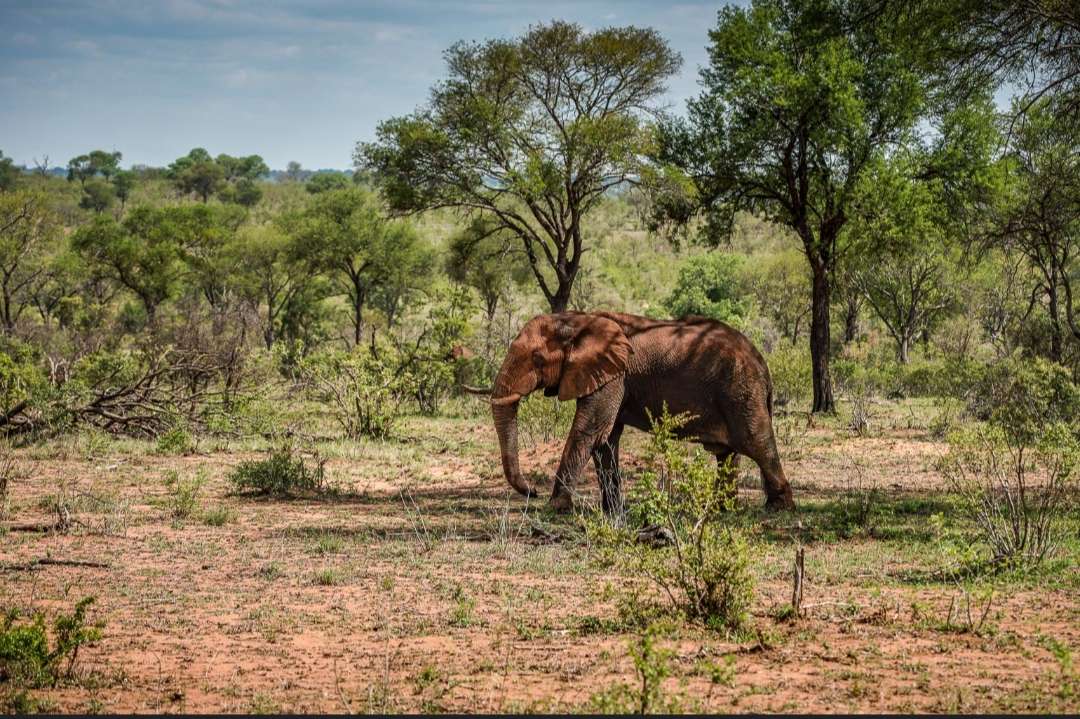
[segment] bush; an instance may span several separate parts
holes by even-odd
[[[173,518],[182,520],[191,517],[198,508],[200,494],[206,478],[200,474],[193,479],[185,479],[180,477],[179,473],[174,470],[169,470],[166,474],[165,483],[169,493],[167,506],[169,513]]]
[[[158,437],[156,448],[158,453],[170,455],[185,454],[194,450],[195,444],[193,436],[181,422],[166,431]]]
[[[691,454],[674,434],[689,419],[686,415],[670,416],[665,409],[660,418],[654,418],[651,439],[645,455],[645,470],[630,492],[626,526],[616,528],[605,525],[592,527],[593,537],[609,551],[608,556],[635,576],[646,576],[662,590],[674,610],[713,629],[738,629],[744,624],[753,589],[747,542],[737,530],[722,524],[723,517],[735,507],[735,474],[730,468],[719,474],[713,457],[696,448]],[[645,536],[662,537],[664,541],[639,541]]]
[[[284,445],[272,451],[266,459],[241,462],[228,477],[235,492],[241,494],[280,496],[291,496],[299,494],[318,494],[333,493],[333,489],[327,482],[325,474],[325,460],[316,456],[313,468],[289,445]]]
[[[715,251],[689,258],[681,268],[674,289],[662,304],[675,317],[699,315],[741,326],[749,311],[748,303],[740,297],[739,284],[739,271],[743,263],[742,257]]]
[[[766,359],[773,385],[774,407],[809,405],[812,389],[812,368],[809,350],[803,343],[793,347],[784,342],[767,355]]]
[[[17,610],[11,610],[0,621],[0,685],[7,684],[14,688],[37,688],[53,686],[63,677],[71,675],[81,646],[101,639],[102,622],[87,626],[86,611],[96,599],[88,596],[77,603],[71,615],[57,615],[52,624],[53,640],[50,644],[44,616],[38,612],[30,621],[22,621]]]
[[[530,444],[535,444],[563,438],[567,435],[576,409],[575,402],[562,402],[538,392],[530,395],[520,402],[518,412],[518,425],[523,439]]]
[[[1080,460],[1080,445],[1074,432],[1065,424],[1058,422],[1045,427],[1033,445],[1023,442],[1024,436],[994,424],[953,434],[949,440],[950,450],[939,466],[952,488],[960,496],[962,509],[981,529],[984,541],[989,545],[994,563],[1038,564],[1056,548],[1064,503],[1076,495],[1080,485],[1077,481],[1077,465]]]
[[[391,349],[385,347],[375,351],[358,346],[351,353],[335,352],[305,357],[297,366],[298,376],[314,395],[316,400],[328,406],[335,420],[349,439],[359,439],[363,437],[386,438],[392,435],[403,412],[403,404],[408,398],[413,388],[410,373],[401,371],[398,363],[393,361]]]

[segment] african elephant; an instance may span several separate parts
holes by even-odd
[[[767,508],[794,509],[792,492],[781,465],[772,425],[772,383],[764,358],[744,335],[724,323],[697,316],[667,321],[609,312],[567,312],[535,316],[524,326],[511,345],[492,387],[491,401],[504,473],[509,484],[525,496],[536,496],[536,491],[520,473],[517,443],[517,411],[519,401],[538,388],[562,401],[576,399],[576,411],[555,480],[550,504],[561,511],[572,506],[571,490],[591,453],[599,476],[604,512],[613,513],[622,507],[618,459],[619,441],[625,425],[648,431],[651,416],[661,415],[665,401],[670,414],[688,412],[695,416],[680,431],[680,436],[695,439],[721,463],[736,454],[751,457],[761,470]]]

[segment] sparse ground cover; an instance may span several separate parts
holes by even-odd
[[[53,617],[93,594],[87,617],[103,626],[101,639],[82,646],[71,676],[29,692],[41,708],[62,711],[474,711],[608,709],[637,705],[643,675],[652,683],[649,709],[723,711],[1078,711],[1080,691],[1073,654],[1080,646],[1080,519],[1075,496],[1069,500],[1065,538],[1056,555],[1034,571],[961,572],[956,559],[979,535],[963,520],[934,463],[946,450],[939,436],[941,410],[926,401],[880,402],[869,429],[851,431],[849,406],[827,421],[793,413],[780,418],[780,441],[801,510],[792,515],[763,515],[756,471],[743,461],[738,509],[731,517],[748,535],[756,584],[748,629],[731,635],[708,631],[694,624],[668,621],[647,630],[626,611],[635,591],[652,591],[639,577],[626,577],[598,561],[576,516],[555,516],[506,491],[498,462],[494,433],[480,403],[469,399],[455,418],[408,418],[398,439],[383,441],[320,440],[318,421],[303,449],[320,453],[332,492],[272,498],[235,494],[228,476],[242,461],[263,458],[275,441],[199,439],[182,455],[156,444],[83,433],[17,450],[8,490],[0,588],[2,606]],[[562,445],[538,432],[522,456],[523,466],[551,474]],[[791,617],[793,558],[798,545],[805,550],[803,617]],[[629,477],[637,476],[645,435],[632,432],[624,444]],[[70,516],[68,531],[25,531],[55,522],[58,496]],[[31,565],[44,558],[108,566]],[[581,485],[586,502],[597,492],[590,472]]]

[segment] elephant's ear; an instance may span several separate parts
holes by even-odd
[[[558,390],[558,399],[562,401],[578,398],[592,393],[607,383],[625,373],[632,348],[629,341],[618,324],[607,318],[586,315],[583,323],[569,343]]]

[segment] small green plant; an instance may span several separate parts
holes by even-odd
[[[1073,652],[1068,645],[1052,637],[1040,637],[1042,645],[1053,654],[1059,665],[1060,673],[1057,694],[1061,699],[1066,700],[1080,695],[1080,676],[1074,664]]]
[[[736,660],[734,654],[726,654],[721,662],[710,660],[703,660],[697,664],[698,673],[708,677],[713,684],[728,687],[734,686],[735,679],[737,674],[736,669]]]
[[[334,489],[328,484],[325,473],[325,460],[316,455],[313,467],[309,465],[289,443],[271,451],[266,459],[241,462],[228,477],[235,492],[239,494],[278,496],[290,496],[300,494],[322,494],[333,493]]]
[[[661,417],[654,418],[650,442],[645,454],[645,469],[631,492],[626,524],[615,527],[601,518],[585,527],[595,546],[602,548],[601,558],[616,565],[633,576],[645,576],[659,588],[674,610],[713,629],[737,630],[744,624],[753,590],[748,544],[739,531],[723,524],[735,503],[735,477],[730,465],[718,471],[714,459],[697,450],[690,454],[675,432],[690,419],[685,415],[671,416],[665,407]],[[632,606],[633,613],[647,620],[649,608]],[[642,536],[665,538],[663,542],[641,541]]]
[[[158,454],[174,455],[186,454],[194,450],[195,446],[194,438],[185,425],[178,423],[159,436],[156,447]]]
[[[342,578],[338,572],[331,568],[325,568],[318,571],[315,576],[315,584],[322,586],[334,586],[340,584],[342,580]]]
[[[169,493],[167,507],[169,514],[175,519],[181,520],[188,519],[196,513],[199,505],[199,496],[206,480],[204,475],[200,473],[193,478],[182,478],[176,470],[168,470],[166,474],[165,483]]]
[[[281,562],[273,561],[262,566],[258,571],[259,576],[266,581],[273,581],[284,574],[284,567]]]
[[[339,554],[344,550],[345,543],[342,537],[332,534],[325,534],[320,536],[314,547],[314,552],[319,555]]]
[[[462,594],[457,598],[457,602],[451,611],[449,621],[450,626],[458,628],[467,628],[477,623],[476,619],[474,615],[476,604],[475,599],[466,595]]]
[[[52,641],[46,628],[45,617],[39,613],[25,621],[16,610],[9,611],[0,621],[0,686],[9,686],[11,693],[3,697],[5,703],[15,709],[31,707],[36,704],[25,690],[55,686],[63,678],[71,676],[78,658],[80,647],[101,639],[104,622],[87,624],[87,611],[94,601],[94,597],[85,597],[76,604],[71,614],[61,614],[52,621]]]
[[[224,505],[220,505],[204,511],[202,515],[202,520],[205,525],[215,527],[220,527],[237,521],[237,512],[229,507]]]
[[[648,627],[629,643],[628,650],[633,661],[636,678],[633,684],[618,683],[589,697],[589,708],[592,712],[607,714],[621,714],[680,713],[686,710],[682,696],[665,696],[662,683],[672,674],[671,661],[675,653],[659,644],[663,634],[659,623]]]

